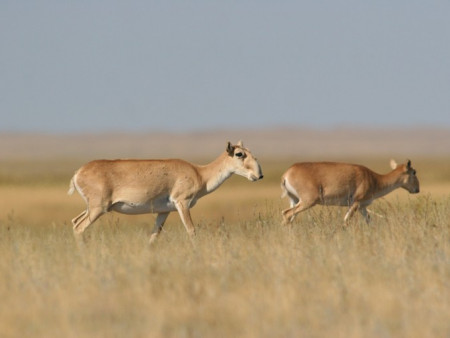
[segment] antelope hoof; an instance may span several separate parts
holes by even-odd
[[[285,212],[282,216],[283,220],[282,218],[282,226],[287,226],[291,224],[293,219],[292,215],[291,217],[286,216]]]

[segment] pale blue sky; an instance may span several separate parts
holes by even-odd
[[[112,1],[80,0],[26,1],[4,0],[0,2],[0,131],[34,131],[63,132],[125,130],[200,130],[212,128],[257,128],[275,126],[323,127],[347,126],[407,127],[424,125],[450,127],[450,1],[210,1]]]

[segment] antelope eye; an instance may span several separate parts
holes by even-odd
[[[235,154],[235,156],[241,158],[239,157],[243,157],[243,153],[241,152],[239,152]]]
[[[416,175],[416,170],[413,170],[412,173],[414,175]]]

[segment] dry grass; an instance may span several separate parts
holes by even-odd
[[[199,233],[193,245],[189,240],[176,214],[171,216],[156,246],[149,249],[147,242],[154,216],[119,216],[115,214],[104,216],[88,230],[88,242],[85,248],[78,248],[72,236],[70,220],[84,208],[81,198],[66,196],[67,182],[36,184],[29,175],[22,183],[19,177],[12,183],[0,186],[0,298],[0,331],[3,337],[231,337],[320,337],[445,337],[450,335],[450,247],[450,186],[445,168],[428,174],[422,182],[422,194],[412,196],[401,190],[371,207],[385,218],[375,217],[372,225],[367,226],[358,217],[344,230],[341,225],[344,209],[317,207],[299,216],[293,228],[280,227],[280,210],[288,203],[279,199],[278,177],[284,168],[268,165],[264,182],[250,183],[241,178],[232,179],[216,192],[200,201],[192,213]],[[71,175],[62,173],[65,180]]]

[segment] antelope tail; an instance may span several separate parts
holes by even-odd
[[[283,198],[287,196],[287,189],[285,184],[285,180],[284,177],[281,183],[281,189],[282,191],[281,198]]]
[[[67,193],[68,195],[72,195],[75,190],[76,187],[75,186],[74,180],[75,176],[75,174],[70,181],[69,189]]]

